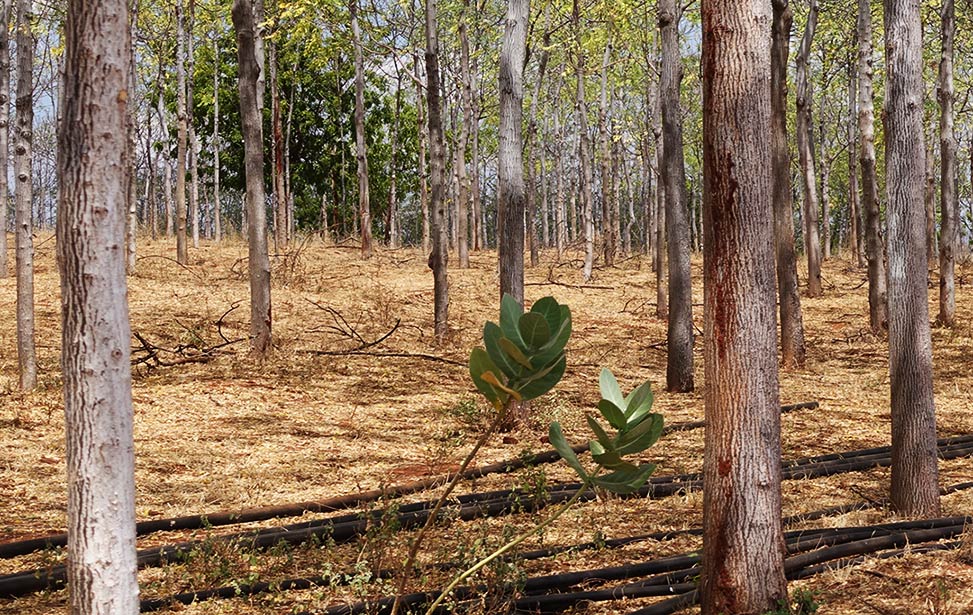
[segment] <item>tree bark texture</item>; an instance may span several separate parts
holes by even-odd
[[[864,267],[866,263],[863,246],[862,227],[860,214],[861,204],[859,187],[857,143],[857,120],[858,112],[857,89],[857,69],[854,63],[849,59],[848,71],[849,75],[848,98],[847,136],[848,152],[848,191],[849,213],[849,242],[852,248],[853,257],[858,267]]]
[[[272,348],[272,327],[270,271],[266,231],[266,218],[264,184],[263,133],[261,114],[262,95],[260,78],[262,53],[258,56],[258,49],[262,49],[262,43],[258,44],[260,36],[257,25],[259,11],[252,0],[234,0],[232,17],[237,39],[239,74],[238,84],[245,155],[246,203],[251,309],[250,335],[252,352],[259,357],[267,356]]]
[[[862,206],[868,266],[870,328],[875,335],[879,334],[888,327],[887,282],[885,267],[885,250],[882,240],[874,139],[873,64],[874,60],[870,0],[859,0],[857,24],[858,48],[858,75],[859,97],[858,120],[860,144],[860,164],[862,184]]]
[[[200,231],[200,206],[198,160],[200,150],[198,137],[195,126],[195,118],[193,110],[194,103],[195,45],[194,31],[195,15],[195,0],[188,0],[188,7],[186,25],[186,48],[187,52],[186,63],[187,78],[186,82],[187,148],[187,158],[190,180],[190,188],[188,194],[188,222],[194,248],[199,249]]]
[[[704,476],[704,524],[701,602],[703,615],[732,614],[762,614],[777,607],[779,600],[787,598],[783,567],[784,545],[781,522],[780,425],[777,365],[771,161],[770,54],[772,12],[770,3],[759,0],[703,0],[702,69],[703,95],[705,362],[706,368]]]
[[[469,0],[464,0],[459,20],[461,88],[460,99],[462,110],[462,120],[458,128],[455,162],[458,185],[457,214],[457,254],[460,268],[469,268],[469,241],[470,179],[466,163],[469,135],[469,127],[472,121],[472,95],[469,42],[467,32],[467,22],[469,18]]]
[[[21,390],[35,389],[37,382],[37,373],[35,341],[32,219],[33,191],[32,187],[33,95],[33,63],[35,40],[31,30],[32,14],[32,0],[17,0],[17,28],[16,32],[17,66],[15,144],[15,240],[17,307],[17,342]]]
[[[797,143],[803,182],[804,218],[804,241],[808,267],[808,296],[813,297],[820,296],[823,292],[821,280],[821,245],[818,226],[819,218],[819,206],[814,165],[814,154],[811,139],[811,99],[809,77],[810,50],[816,28],[818,8],[817,0],[811,0],[809,15],[796,60],[797,68],[797,80],[796,98],[797,120],[796,125]]]
[[[126,155],[126,164],[130,170],[125,176],[126,188],[126,213],[125,236],[126,273],[133,276],[136,272],[137,262],[137,232],[138,228],[137,205],[138,200],[137,191],[137,180],[135,171],[137,160],[137,150],[138,142],[136,128],[136,110],[129,107],[126,125],[127,146]],[[133,46],[129,43],[128,65],[130,89],[135,90],[137,82],[137,60]],[[135,40],[137,33],[137,21],[134,15],[136,9],[133,3],[133,8],[129,15],[128,29],[129,41]],[[147,163],[149,174],[151,176],[151,163]]]
[[[957,146],[954,130],[954,117],[953,108],[955,93],[953,74],[953,61],[956,26],[954,0],[944,0],[941,15],[942,49],[939,70],[941,183],[940,203],[941,217],[939,300],[938,323],[951,328],[955,323],[956,304],[955,299],[955,255],[958,245],[959,202],[957,196]]]
[[[500,114],[498,162],[499,253],[500,257],[500,295],[510,294],[522,305],[524,298],[524,250],[526,190],[523,167],[523,70],[526,51],[527,24],[529,13],[529,0],[508,0],[506,23],[500,57],[499,80]]]
[[[930,273],[935,266],[938,252],[936,233],[936,179],[934,155],[931,144],[925,149],[925,175],[924,198],[925,228],[925,245],[927,256],[927,268]]]
[[[130,39],[127,2],[123,0],[69,0],[64,33],[63,129],[59,132],[57,250],[61,276],[62,336],[68,491],[67,497],[69,613],[76,615],[136,615],[139,611],[136,554],[133,419],[130,365],[130,332],[124,259],[128,176],[133,170],[127,159]]]
[[[819,143],[820,189],[820,214],[822,242],[822,257],[824,261],[831,258],[832,229],[831,224],[830,181],[831,163],[829,156],[829,139],[827,121],[822,113],[819,123],[820,130]],[[823,98],[820,108],[824,109]]]
[[[213,35],[214,78],[213,87],[213,150],[214,154],[213,165],[213,205],[214,239],[217,243],[221,241],[223,233],[222,224],[220,187],[220,156],[221,142],[219,128],[219,72],[218,68],[220,64],[219,43],[219,36],[214,28]]]
[[[271,109],[271,137],[273,200],[274,226],[274,240],[275,250],[279,253],[285,252],[288,242],[287,199],[285,185],[285,160],[281,98],[278,77],[278,66],[277,42],[272,40],[267,44],[267,56]]]
[[[613,194],[611,188],[611,166],[612,162],[611,147],[611,136],[609,126],[609,102],[608,87],[610,65],[612,50],[612,43],[609,38],[603,54],[600,98],[598,114],[600,145],[601,198],[602,244],[604,263],[606,267],[613,267],[617,246],[614,232],[615,226],[613,215]]]
[[[414,63],[413,72],[416,85],[417,107],[418,158],[419,168],[419,195],[422,224],[422,249],[424,253],[430,252],[431,239],[429,203],[429,181],[427,173],[427,154],[428,128],[425,115],[425,109],[428,105],[425,94],[422,90],[420,76],[420,66],[418,54],[413,57]]]
[[[428,122],[430,194],[430,230],[432,249],[429,258],[429,265],[433,272],[434,284],[434,334],[441,343],[447,334],[448,304],[448,286],[447,271],[448,261],[445,198],[445,149],[442,122],[442,106],[440,94],[439,40],[436,0],[426,0],[425,26],[426,44],[425,60],[427,83],[427,108]]]
[[[543,183],[543,170],[539,177],[536,169],[537,161],[537,149],[543,149],[543,144],[537,145],[537,117],[541,92],[549,58],[550,36],[549,32],[550,24],[549,11],[545,10],[545,17],[546,22],[540,55],[537,78],[534,84],[529,112],[525,148],[529,153],[528,158],[526,182],[526,226],[527,242],[530,252],[530,262],[532,266],[537,266],[539,262],[539,250],[536,227],[537,221],[537,193],[539,189],[539,184]]]
[[[8,247],[7,234],[8,186],[9,145],[8,141],[9,119],[10,62],[9,41],[9,29],[10,17],[13,5],[13,0],[4,0],[0,6],[0,24],[5,25],[0,30],[0,159],[3,163],[0,167],[0,210],[0,279],[7,277],[9,268],[7,254]]]
[[[188,128],[186,86],[185,13],[184,0],[176,0],[175,6],[177,27],[176,56],[177,91],[177,150],[175,200],[175,221],[178,264],[188,265],[186,182],[186,171]]]
[[[787,68],[793,15],[789,0],[774,0],[771,55],[771,87],[773,199],[776,258],[776,272],[780,307],[781,363],[785,369],[801,368],[805,364],[806,352],[794,240],[792,175],[790,168],[790,155],[787,132]]]
[[[363,259],[370,257],[372,252],[372,241],[367,151],[365,136],[364,85],[364,66],[361,35],[358,18],[358,0],[351,0],[349,4],[355,59],[355,113],[356,155],[358,170],[358,194],[359,214],[361,229],[361,251]]]
[[[923,131],[922,30],[918,3],[911,0],[885,0],[886,94],[886,174],[887,178],[889,329],[892,435],[891,500],[894,509],[903,515],[935,517],[940,511],[937,460],[935,414],[933,394],[931,338],[928,316],[927,262],[923,218]]]
[[[658,0],[658,20],[662,44],[662,59],[660,77],[660,97],[663,131],[664,182],[665,182],[667,251],[669,268],[668,285],[667,371],[666,387],[669,392],[688,392],[694,389],[693,364],[694,332],[693,328],[689,217],[686,189],[681,112],[679,94],[682,75],[678,35],[680,8],[675,0]]]

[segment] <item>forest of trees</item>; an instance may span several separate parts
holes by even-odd
[[[73,0],[66,5],[4,0],[0,54],[0,147],[10,161],[1,185],[0,227],[14,230],[21,388],[37,386],[32,297],[32,229],[56,226],[61,271],[69,476],[91,492],[71,487],[68,524],[75,532],[72,566],[108,559],[120,568],[71,574],[78,613],[131,613],[135,588],[113,589],[116,578],[131,580],[130,526],[135,517],[131,483],[131,402],[124,272],[136,273],[140,238],[168,238],[178,264],[191,265],[199,244],[240,234],[249,243],[250,345],[257,358],[272,353],[271,261],[308,237],[360,245],[362,259],[382,248],[419,247],[428,255],[435,292],[435,337],[446,344],[449,268],[469,268],[471,252],[498,250],[499,293],[524,304],[524,271],[545,252],[582,254],[578,282],[588,282],[629,255],[647,254],[657,275],[657,315],[668,319],[666,391],[683,394],[694,390],[692,255],[703,253],[706,429],[703,569],[699,598],[705,614],[765,612],[784,597],[778,368],[801,369],[806,353],[800,299],[823,294],[822,262],[840,254],[868,272],[869,328],[889,339],[892,449],[891,506],[905,515],[934,517],[939,511],[930,319],[948,327],[956,323],[955,265],[973,243],[973,116],[969,99],[973,12],[943,1],[724,0],[636,2],[628,0],[481,1],[305,0]],[[115,420],[84,430],[110,398]],[[928,314],[928,282],[939,283],[939,313]],[[116,446],[118,463],[103,465],[91,451]],[[9,272],[5,231],[0,234],[0,276]],[[118,487],[123,501],[104,499]]]

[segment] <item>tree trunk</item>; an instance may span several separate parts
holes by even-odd
[[[250,325],[251,349],[256,356],[263,357],[272,351],[272,332],[270,270],[266,232],[266,217],[264,191],[264,176],[261,79],[260,80],[262,43],[257,20],[262,13],[260,0],[234,0],[232,17],[237,39],[239,75],[239,94],[245,155],[246,202],[250,288],[251,296],[251,321]]]
[[[780,423],[776,345],[775,288],[772,197],[770,53],[772,16],[770,3],[759,0],[704,0],[702,50],[704,202],[705,412],[703,556],[700,600],[703,615],[765,613],[787,597],[783,566],[784,544],[781,522]]]
[[[133,167],[127,163],[127,103],[118,94],[130,90],[129,75],[131,44],[126,0],[69,0],[64,36],[63,105],[58,157],[59,197],[57,231],[62,303],[62,337],[68,491],[67,500],[69,613],[80,615],[136,615],[139,611],[136,554],[133,419],[130,365],[130,333],[124,261],[118,257],[124,252],[127,183]]]
[[[526,190],[523,169],[523,71],[526,49],[527,23],[529,15],[529,0],[508,0],[506,22],[500,58],[499,81],[500,115],[498,162],[498,211],[500,236],[498,242],[500,265],[500,295],[511,294],[522,306],[524,299],[524,250]]]
[[[892,439],[891,504],[902,515],[936,517],[940,511],[937,460],[935,415],[933,392],[931,339],[928,316],[927,262],[923,229],[923,136],[922,27],[918,4],[909,0],[885,0],[886,75],[886,176],[888,231],[889,333]]]
[[[428,99],[424,102],[424,97],[421,86],[418,53],[414,57],[414,74],[416,83],[417,109],[417,127],[419,146],[418,156],[419,168],[419,193],[422,224],[422,249],[424,254],[430,252],[431,238],[431,230],[429,204],[429,189],[427,157],[427,141],[429,135],[424,115],[424,111],[428,104]],[[435,7],[433,7],[433,19],[435,19]]]
[[[288,240],[287,204],[285,182],[284,145],[280,89],[278,78],[278,67],[277,44],[272,38],[267,44],[267,59],[271,108],[271,145],[272,161],[271,176],[273,187],[274,240],[275,252],[282,253],[287,249]]]
[[[565,177],[563,148],[559,146],[554,148],[555,188],[554,221],[554,235],[556,249],[559,259],[564,250],[567,240],[567,228],[566,223],[567,213],[564,187]],[[560,110],[553,108],[553,134],[558,144],[564,144],[564,133],[560,119]]]
[[[372,242],[368,168],[365,135],[364,89],[364,66],[361,36],[358,18],[358,0],[350,0],[349,6],[351,17],[351,26],[355,57],[355,111],[356,153],[358,173],[359,216],[361,229],[361,253],[363,258],[371,257],[372,250]]]
[[[680,8],[675,0],[658,0],[658,20],[662,45],[662,62],[660,74],[660,97],[663,131],[664,180],[666,200],[665,215],[669,271],[668,282],[668,314],[666,390],[672,392],[690,392],[694,389],[693,358],[694,333],[693,329],[689,223],[688,216],[679,93],[682,75],[678,35]]]
[[[537,266],[539,262],[539,249],[536,230],[537,220],[537,200],[538,184],[543,182],[543,169],[538,182],[537,163],[537,117],[539,105],[539,101],[550,53],[550,18],[548,5],[545,9],[545,31],[542,39],[537,78],[534,84],[528,118],[526,141],[524,147],[529,153],[527,167],[526,190],[526,232],[530,255],[531,266]],[[538,147],[543,148],[543,144]]]
[[[199,186],[198,159],[200,148],[195,126],[195,117],[193,112],[194,102],[194,63],[195,49],[194,32],[195,10],[195,0],[189,0],[188,7],[186,35],[187,62],[186,66],[187,74],[186,88],[187,104],[186,113],[187,117],[188,161],[190,175],[189,208],[188,214],[191,225],[191,234],[194,248],[198,249],[200,236],[200,209]]]
[[[213,197],[214,239],[218,244],[222,239],[223,230],[222,225],[220,187],[220,156],[221,142],[219,130],[219,69],[220,65],[219,50],[219,37],[214,27],[213,35],[214,72],[213,93],[213,150],[214,154],[213,167]]]
[[[660,112],[656,113],[654,119],[654,131],[656,147],[657,190],[656,195],[656,246],[655,259],[656,285],[656,316],[663,321],[668,319],[667,261],[666,221],[667,217],[666,210],[667,195],[666,182],[663,176],[665,166],[661,114],[661,82],[658,94],[660,98]]]
[[[847,140],[848,158],[848,191],[849,213],[849,242],[852,248],[853,257],[859,268],[865,266],[862,233],[862,225],[860,219],[860,200],[859,195],[857,143],[856,119],[858,114],[857,97],[857,70],[849,58],[848,71],[849,75],[848,100]]]
[[[442,344],[448,331],[448,286],[447,271],[448,261],[445,200],[445,150],[442,123],[442,108],[440,94],[439,44],[436,0],[426,0],[425,26],[426,44],[425,58],[427,85],[428,136],[430,149],[429,169],[430,173],[430,229],[432,248],[429,258],[429,265],[433,272],[434,282],[434,333],[437,340]]]
[[[13,0],[4,0],[0,6],[0,22],[3,26],[0,30],[0,158],[3,162],[0,166],[0,279],[7,278],[9,271],[7,252],[8,248],[7,235],[8,184],[9,150],[8,136],[9,126],[10,55],[9,50],[9,29],[10,17],[13,4]]]
[[[602,66],[600,99],[598,113],[600,144],[601,201],[602,237],[602,244],[605,267],[613,267],[617,247],[615,241],[614,226],[612,214],[611,165],[611,139],[608,118],[609,106],[608,83],[609,71],[612,49],[611,34],[604,50]]]
[[[17,314],[17,342],[21,390],[33,390],[37,383],[37,371],[35,346],[32,217],[33,192],[32,187],[33,87],[33,63],[35,40],[31,30],[32,14],[32,0],[17,0],[17,28],[16,32],[17,68],[15,147],[15,231]]]
[[[787,70],[790,36],[793,16],[789,0],[774,0],[773,7],[771,88],[773,201],[776,256],[776,270],[780,309],[781,347],[782,366],[786,369],[802,368],[805,364],[806,354],[794,240],[792,176],[790,166],[790,155],[787,132]]]
[[[550,234],[550,212],[549,189],[550,184],[547,180],[547,145],[546,141],[549,134],[548,118],[546,117],[539,146],[540,152],[540,173],[541,195],[540,220],[541,220],[541,245],[544,249],[551,247]]]
[[[390,248],[395,249],[399,247],[400,235],[397,205],[398,154],[399,144],[399,127],[401,115],[402,97],[402,76],[396,59],[395,61],[397,77],[396,84],[395,104],[391,140],[391,156],[389,174],[389,196],[387,212],[386,229],[387,241]]]
[[[877,335],[887,328],[888,313],[884,247],[881,236],[880,203],[879,205],[874,138],[873,69],[873,48],[870,0],[858,0],[857,34],[859,43],[858,52],[858,72],[859,100],[858,119],[860,142],[860,163],[862,183],[862,207],[864,218],[866,246],[868,265],[870,329]]]
[[[956,27],[954,0],[944,0],[941,13],[942,47],[939,75],[941,179],[940,205],[941,217],[939,300],[939,312],[937,320],[943,326],[952,327],[955,323],[955,255],[958,245],[959,204],[957,194],[957,146],[954,131],[954,119],[953,108],[955,93],[953,74],[953,53]]]
[[[469,17],[469,0],[464,0],[459,20],[459,34],[461,51],[460,68],[460,91],[462,118],[457,135],[455,163],[458,184],[457,215],[457,252],[460,268],[469,268],[469,217],[470,181],[467,169],[466,160],[469,131],[469,126],[472,121],[472,94],[469,46],[466,23]]]
[[[579,137],[579,177],[582,223],[585,240],[585,256],[583,268],[583,279],[588,282],[592,276],[594,256],[594,229],[593,222],[592,169],[585,97],[584,75],[585,71],[585,59],[581,36],[580,8],[578,0],[573,0],[572,21],[575,30],[577,59],[576,74],[577,79],[576,100],[576,109]],[[572,242],[576,233],[573,227]]]
[[[817,0],[811,0],[809,16],[796,60],[797,70],[796,108],[797,114],[796,133],[804,192],[804,240],[808,266],[808,296],[817,297],[823,293],[821,279],[821,245],[818,228],[819,206],[817,195],[813,149],[811,141],[811,100],[808,71],[809,73],[810,50],[816,27],[818,8]]]
[[[935,267],[938,250],[936,243],[936,182],[935,163],[931,144],[925,151],[925,162],[924,166],[925,172],[924,202],[925,224],[925,246],[927,258],[927,268],[931,280],[931,271]]]
[[[129,170],[125,175],[127,202],[127,211],[125,228],[126,262],[126,273],[133,276],[136,272],[137,256],[137,244],[136,240],[138,224],[137,215],[137,183],[136,170],[138,140],[137,140],[135,111],[130,109],[126,124],[127,147],[126,154],[126,164]],[[128,79],[134,92],[137,87],[137,59],[131,44],[129,42],[128,67]],[[129,41],[135,40],[137,33],[137,21],[134,17],[134,13],[137,9],[137,1],[132,3],[132,12],[129,16],[128,31]]]
[[[821,227],[823,238],[823,260],[831,259],[831,245],[832,239],[830,193],[830,176],[829,143],[826,123],[823,114],[819,124],[820,128],[820,177],[821,191],[820,195],[821,207]],[[822,99],[821,107],[825,106]]]
[[[177,25],[176,58],[177,88],[177,152],[175,205],[177,256],[178,263],[184,265],[188,264],[187,223],[186,180],[187,141],[188,137],[187,120],[185,26],[184,5],[185,0],[176,0],[175,8]]]

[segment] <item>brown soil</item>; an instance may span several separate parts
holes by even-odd
[[[199,363],[199,350],[247,336],[248,298],[244,244],[206,245],[191,252],[191,267],[176,265],[170,244],[145,240],[129,287],[132,328],[155,347],[183,352],[158,354],[168,366],[137,365],[134,384],[139,519],[146,519],[314,500],[400,483],[454,468],[489,418],[463,366],[428,358],[432,356],[464,363],[486,319],[496,320],[497,284],[495,253],[474,253],[471,270],[450,270],[450,335],[441,347],[432,339],[432,280],[423,255],[413,250],[383,251],[363,262],[354,246],[309,241],[274,260],[274,356],[261,365],[248,356],[245,341],[227,345]],[[507,436],[494,438],[476,459],[480,465],[542,450],[548,422],[560,420],[570,440],[584,437],[583,417],[598,399],[597,377],[602,365],[612,369],[626,390],[647,379],[656,385],[656,408],[669,422],[699,420],[703,414],[702,338],[697,339],[697,392],[684,396],[663,391],[665,324],[654,316],[654,277],[648,258],[630,257],[583,284],[578,254],[544,253],[541,266],[527,271],[527,301],[550,294],[573,309],[574,333],[568,347],[568,372],[558,388],[534,404],[531,419]],[[803,300],[809,355],[806,369],[781,373],[781,403],[819,400],[820,410],[791,412],[782,418],[785,459],[888,444],[889,436],[887,346],[868,332],[865,273],[836,258],[825,264],[825,297]],[[0,542],[59,532],[64,526],[65,473],[59,366],[59,299],[53,240],[40,240],[37,248],[36,302],[40,387],[32,393],[18,392],[13,277],[0,281],[0,387]],[[170,608],[162,613],[287,613],[389,592],[387,585],[366,583],[368,571],[400,562],[406,537],[379,526],[359,545],[282,549],[257,557],[218,547],[181,563],[140,573],[144,598],[221,585],[357,569],[355,584],[336,590],[289,591]],[[965,550],[871,562],[790,585],[816,591],[821,614],[973,614],[973,540]],[[606,498],[574,508],[529,546],[565,544],[701,525],[701,496],[693,493],[654,501]],[[971,268],[960,269],[957,295],[959,322],[954,329],[933,328],[939,432],[942,437],[973,432],[971,351],[973,343]],[[784,515],[885,497],[888,486],[887,469],[784,483]],[[614,565],[698,549],[695,537],[530,562],[517,570],[492,570],[486,580],[494,584],[523,575]],[[443,527],[423,551],[426,562],[468,558],[536,517],[519,515]],[[661,475],[701,470],[702,429],[669,435],[644,454]],[[461,492],[549,483],[572,478],[561,463],[463,484]],[[0,602],[0,613],[59,613],[65,611],[65,591]],[[0,562],[0,575],[59,562],[61,553],[41,553]],[[818,526],[852,525],[894,520],[889,510],[875,510],[814,522]],[[942,485],[973,481],[973,462],[963,459],[941,463]],[[944,516],[973,512],[973,491],[943,497]],[[390,337],[366,351],[428,356],[320,355],[354,348],[382,337],[398,325]],[[626,613],[652,600],[591,605],[587,613]],[[186,539],[188,533],[145,538],[140,547]],[[198,539],[230,529],[193,532]],[[428,499],[436,492],[423,492],[404,501]],[[693,275],[701,281],[701,261],[696,260]],[[695,301],[702,304],[702,289],[698,281]]]

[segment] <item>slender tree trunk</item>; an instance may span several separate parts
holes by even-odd
[[[667,252],[669,266],[668,289],[669,308],[668,312],[666,389],[671,392],[688,392],[694,389],[693,362],[693,345],[694,341],[690,255],[690,239],[682,139],[682,128],[679,92],[682,75],[678,36],[679,10],[676,0],[658,0],[658,20],[662,44],[662,64],[660,74],[660,96],[663,130],[664,180],[665,184]]]
[[[425,118],[425,110],[428,105],[428,100],[419,85],[420,81],[420,71],[418,53],[414,57],[414,74],[417,86],[417,116],[419,149],[418,153],[419,169],[419,193],[422,224],[422,247],[423,253],[430,253],[431,233],[429,202],[429,189],[427,157],[427,143],[429,135]],[[433,16],[435,19],[435,7],[433,7]]]
[[[656,195],[656,246],[655,261],[656,283],[656,316],[662,320],[667,320],[669,315],[668,308],[667,269],[667,215],[666,211],[667,195],[666,181],[663,176],[665,166],[661,106],[661,83],[658,91],[660,111],[654,116],[654,131],[656,147],[657,190]]]
[[[773,7],[771,88],[773,201],[776,256],[776,270],[780,309],[782,367],[786,369],[802,368],[806,359],[806,353],[794,241],[793,208],[793,192],[787,131],[787,67],[793,14],[788,0],[774,0]]]
[[[559,258],[563,252],[568,239],[566,223],[567,214],[564,187],[565,179],[563,147],[554,147],[555,187],[554,226],[555,247]],[[560,120],[560,112],[556,107],[553,111],[553,133],[558,144],[564,144],[564,133]]]
[[[470,183],[466,162],[469,133],[469,126],[472,120],[472,94],[469,46],[466,23],[469,18],[469,0],[464,0],[459,20],[459,34],[461,51],[460,66],[460,100],[462,111],[462,120],[458,128],[455,160],[458,185],[457,214],[457,252],[460,268],[469,268],[469,217]]]
[[[826,124],[823,114],[819,124],[820,128],[820,177],[821,191],[820,195],[821,207],[821,226],[823,238],[823,260],[831,259],[831,243],[832,239],[830,193],[830,177],[829,142]],[[823,109],[823,100],[821,106]]]
[[[9,41],[9,27],[13,0],[4,0],[0,6],[0,39],[0,162],[0,226],[0,279],[6,278],[8,274],[7,210],[9,203],[8,191],[9,145],[8,141],[9,121],[10,62]]]
[[[941,180],[940,204],[941,220],[939,299],[939,311],[937,322],[951,328],[955,323],[956,309],[954,271],[959,238],[959,204],[957,194],[957,146],[954,131],[954,121],[953,106],[955,95],[953,75],[953,54],[956,28],[954,0],[944,0],[941,13],[942,47],[939,71]]]
[[[780,422],[777,368],[771,160],[771,5],[761,0],[703,0],[702,72],[703,94],[705,371],[706,375],[705,416],[703,558],[700,600],[703,615],[766,613],[787,597],[783,563],[785,549],[781,523]]]
[[[547,180],[548,175],[547,170],[547,145],[546,141],[549,131],[548,118],[545,118],[545,122],[543,128],[539,145],[540,155],[540,171],[541,205],[540,209],[541,231],[541,245],[544,249],[551,247],[550,234],[550,219],[549,184]]]
[[[545,32],[542,40],[537,79],[534,84],[528,118],[525,148],[529,153],[527,167],[526,190],[526,229],[527,241],[530,252],[530,262],[532,266],[537,266],[539,262],[539,249],[536,230],[537,220],[537,200],[538,184],[543,182],[543,170],[538,181],[537,164],[537,117],[539,106],[539,101],[550,53],[550,19],[549,5],[545,9]]]
[[[889,279],[889,335],[892,439],[891,502],[894,509],[903,515],[933,517],[940,514],[931,341],[928,314],[927,263],[923,233],[923,135],[922,26],[918,3],[907,0],[885,0],[886,81],[886,153]]]
[[[873,68],[874,61],[870,4],[869,0],[859,0],[857,28],[858,42],[858,69],[859,103],[858,118],[860,142],[860,163],[862,183],[862,207],[864,218],[867,257],[868,262],[870,328],[876,336],[886,329],[888,318],[887,293],[887,282],[885,270],[885,254],[880,231],[881,226],[874,139]]]
[[[432,248],[429,258],[429,265],[433,272],[434,282],[434,330],[436,338],[441,343],[447,334],[448,304],[448,282],[447,275],[448,257],[445,221],[445,150],[441,116],[442,110],[440,91],[439,44],[436,0],[425,0],[425,24],[426,46],[425,59],[427,84],[428,135],[430,147],[430,229]]]
[[[271,178],[273,187],[274,243],[275,251],[281,253],[286,250],[288,242],[287,203],[286,199],[285,176],[283,127],[280,90],[278,78],[278,67],[277,44],[272,38],[267,44],[267,58],[271,111],[271,151],[272,157]]]
[[[223,233],[222,224],[220,186],[220,156],[221,142],[219,128],[219,69],[220,65],[219,48],[219,37],[214,27],[213,35],[214,74],[213,93],[213,150],[214,154],[213,167],[213,193],[214,239],[217,243],[221,242]]]
[[[145,136],[146,179],[145,184],[145,201],[146,223],[149,229],[150,237],[153,241],[157,239],[158,227],[157,219],[158,211],[156,199],[156,188],[155,184],[156,172],[156,161],[152,154],[153,146],[152,115],[153,111],[147,107],[146,112],[145,125],[146,129]]]
[[[33,390],[37,384],[37,371],[35,346],[32,217],[33,192],[32,188],[33,82],[33,63],[35,40],[31,30],[32,14],[32,0],[17,0],[16,42],[17,52],[16,122],[15,129],[15,234],[17,309],[17,339],[21,390]]]
[[[526,190],[523,169],[523,70],[526,51],[527,24],[529,15],[529,0],[508,0],[506,22],[500,58],[499,80],[500,114],[498,163],[498,204],[500,236],[498,242],[500,265],[500,295],[511,294],[522,306],[524,299],[524,250]]]
[[[59,197],[57,230],[62,302],[62,338],[68,486],[67,504],[69,613],[81,615],[136,615],[139,609],[135,540],[135,494],[133,424],[130,364],[130,335],[124,262],[116,256],[124,250],[128,175],[133,172],[128,157],[127,105],[118,93],[128,90],[131,48],[127,0],[69,0],[64,36],[63,130],[59,131],[58,175]]]
[[[263,357],[272,351],[272,335],[270,270],[267,242],[264,188],[263,133],[261,117],[262,105],[262,82],[259,76],[262,64],[262,43],[257,21],[262,13],[260,0],[234,0],[232,18],[237,37],[239,76],[239,94],[245,157],[247,231],[248,235],[251,302],[251,349],[256,356]]]
[[[136,162],[138,141],[136,130],[136,111],[129,109],[126,125],[127,146],[126,157],[126,164],[129,171],[125,174],[127,201],[127,211],[125,228],[126,260],[126,273],[133,276],[136,272],[137,256],[137,243],[136,239],[138,226],[137,213],[137,191]],[[129,42],[128,73],[128,80],[133,91],[137,88],[137,59],[130,41],[135,40],[137,33],[137,21],[134,16],[138,9],[138,4],[136,0],[132,4],[132,11],[129,15],[128,30]]]
[[[355,53],[355,119],[356,141],[356,156],[358,164],[358,179],[359,213],[361,229],[362,257],[367,258],[371,256],[372,250],[371,216],[370,209],[367,151],[365,137],[364,83],[364,65],[361,36],[358,18],[358,0],[350,0],[351,26],[353,42]]]
[[[857,118],[858,114],[857,95],[857,71],[853,62],[849,59],[848,70],[849,74],[847,136],[848,152],[848,194],[850,227],[849,232],[849,242],[852,248],[853,256],[859,268],[866,265],[863,247],[862,228],[860,217],[860,200],[858,174],[857,133]]]
[[[177,25],[176,58],[177,86],[177,151],[176,174],[175,214],[177,253],[177,261],[183,265],[188,264],[186,184],[186,169],[188,130],[187,123],[185,27],[184,4],[185,0],[176,0],[175,8]]]
[[[797,116],[796,133],[804,191],[804,240],[808,266],[808,296],[813,297],[820,296],[823,292],[821,280],[821,245],[818,228],[819,206],[816,187],[813,148],[811,141],[811,98],[808,71],[809,73],[810,50],[816,28],[818,8],[817,0],[811,0],[809,16],[797,57],[797,81],[796,100]]]
[[[579,138],[579,176],[582,226],[585,239],[585,256],[583,268],[583,279],[588,282],[592,276],[594,256],[594,227],[593,223],[592,168],[587,118],[584,81],[585,65],[584,49],[581,39],[580,9],[578,0],[573,0],[572,19],[576,36],[577,65],[576,70],[577,81],[576,98],[576,109]]]
[[[166,237],[171,240],[174,234],[174,205],[172,183],[173,172],[171,158],[169,153],[171,136],[168,124],[163,94],[161,90],[161,78],[163,68],[160,57],[159,76],[160,91],[158,92],[156,109],[162,132],[161,138],[160,163],[162,167],[163,181],[163,197],[166,219]]]
[[[390,248],[394,249],[399,247],[400,237],[397,203],[398,156],[399,140],[399,125],[401,116],[402,76],[396,60],[397,79],[396,84],[395,105],[391,139],[391,156],[389,174],[389,196],[386,225],[387,242]]]
[[[611,139],[608,120],[609,104],[608,85],[609,69],[612,51],[612,43],[610,34],[604,51],[602,63],[601,86],[598,114],[600,145],[601,200],[602,236],[602,243],[604,262],[605,267],[613,267],[617,248],[613,231],[614,225],[612,216],[611,165]]]
[[[186,86],[187,106],[186,110],[187,118],[187,129],[188,161],[190,177],[189,204],[188,214],[191,225],[191,234],[194,248],[198,249],[200,236],[200,209],[199,186],[198,159],[200,148],[195,126],[194,105],[194,70],[195,42],[194,38],[195,0],[189,0],[188,7],[186,37],[187,59],[186,63],[187,77]]]
[[[931,273],[936,264],[936,258],[938,251],[936,240],[936,182],[935,163],[931,144],[925,149],[925,176],[924,199],[925,227],[925,244],[927,259],[927,268],[931,279]]]
[[[654,198],[652,176],[653,172],[652,165],[652,156],[649,133],[651,127],[647,125],[641,141],[642,181],[643,234],[643,245],[644,253],[654,258],[655,233]],[[647,118],[651,118],[651,114],[647,114]]]

